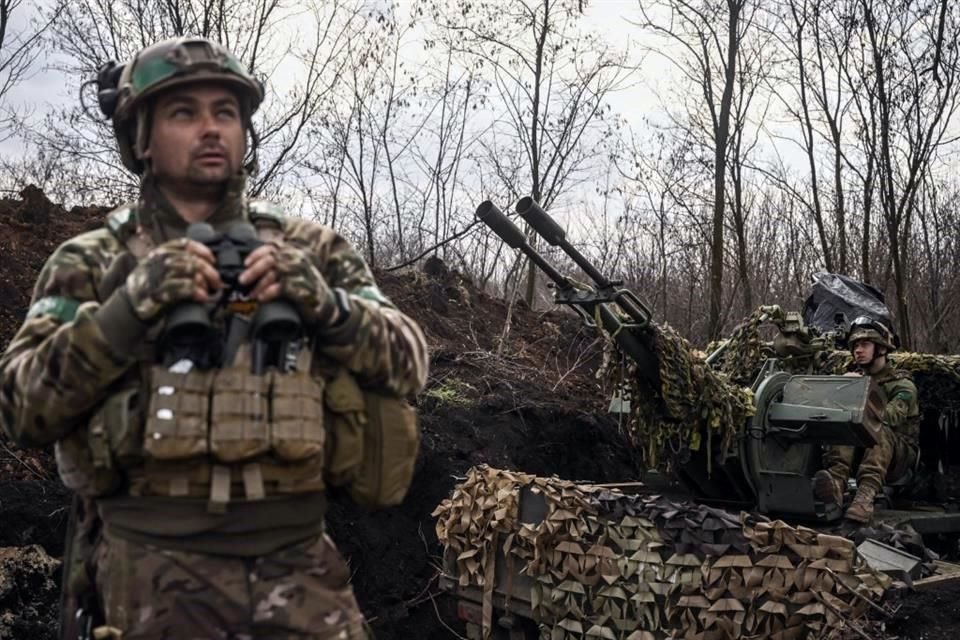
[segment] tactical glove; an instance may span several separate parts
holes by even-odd
[[[170,307],[177,303],[194,300],[194,294],[197,288],[197,276],[201,271],[201,259],[187,250],[188,239],[183,238],[167,242],[153,249],[146,257],[142,259],[127,278],[124,286],[126,294],[136,316],[145,323],[151,323]]]
[[[286,299],[296,307],[304,323],[320,329],[339,324],[342,320],[343,311],[338,308],[335,297],[322,274],[318,271],[307,253],[291,245],[280,245],[276,253],[276,271],[280,288],[279,298]]]

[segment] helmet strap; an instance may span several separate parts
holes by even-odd
[[[864,373],[873,373],[872,369],[879,358],[883,357],[884,359],[887,355],[885,346],[883,353],[878,352],[882,345],[879,345],[875,342],[871,342],[874,346],[873,356],[867,364],[860,367]]]

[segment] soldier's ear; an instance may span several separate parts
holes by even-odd
[[[138,110],[134,131],[134,152],[137,159],[144,160],[150,158],[152,153],[151,146],[152,141],[151,130],[153,119],[152,115],[154,110],[152,104]]]

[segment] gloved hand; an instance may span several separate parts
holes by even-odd
[[[285,299],[295,306],[304,323],[317,328],[323,328],[339,323],[341,313],[329,286],[306,252],[291,244],[268,243],[251,252],[246,261],[247,268],[239,278],[242,285],[256,283],[250,296],[262,303],[275,299]]]
[[[215,265],[215,257],[208,247],[198,242],[183,238],[167,242],[155,248],[141,260],[127,278],[124,284],[125,293],[136,316],[142,321],[149,324],[175,304],[190,301],[204,303],[209,300],[211,291],[220,290],[223,286]]]

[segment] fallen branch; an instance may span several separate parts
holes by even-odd
[[[868,635],[845,614],[824,598],[815,590],[811,590],[810,593],[822,604],[833,612],[843,626],[852,630],[866,640],[877,640]]]
[[[14,459],[27,469],[32,474],[36,477],[42,480],[48,480],[50,479],[46,472],[38,472],[36,468],[25,461],[14,451],[9,448],[6,444],[0,442],[0,446]]]
[[[444,627],[456,638],[460,640],[469,640],[462,636],[450,627],[442,618],[439,612],[436,602],[435,597],[430,593],[430,599],[433,605],[438,622]]]
[[[473,228],[479,224],[480,220],[476,219],[460,231],[426,249],[416,256],[400,264],[385,268],[384,271],[388,272],[398,270],[415,263],[437,249],[469,233]]]
[[[892,616],[892,612],[891,612],[877,604],[870,599],[845,584],[835,572],[830,568],[826,566],[826,570],[835,580],[839,584],[852,595],[864,602],[869,606],[884,616],[888,618]]]

